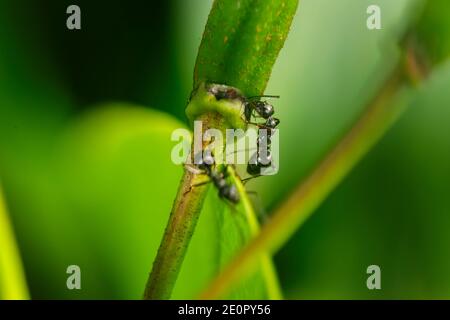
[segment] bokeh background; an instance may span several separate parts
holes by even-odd
[[[32,298],[109,299],[140,298],[175,196],[182,169],[170,163],[170,151],[174,144],[170,139],[172,129],[189,126],[183,111],[191,90],[193,66],[212,0],[128,1],[75,1],[82,11],[82,30],[72,32],[66,28],[66,8],[73,2],[0,0],[0,177],[7,206],[17,240]],[[409,110],[299,230],[274,258],[285,297],[292,299],[450,298],[450,64],[444,62],[419,92],[411,93]],[[257,204],[262,217],[268,214],[311,169],[357,118],[400,56],[395,46],[410,20],[416,0],[302,0],[290,34],[275,66],[266,93],[282,95],[275,108],[280,120],[281,162],[279,175],[254,179],[247,188],[258,191]],[[212,194],[201,217],[174,293],[174,298],[191,298],[200,292],[217,271],[217,251],[226,235],[209,203],[218,200]],[[382,30],[370,31],[366,28],[366,7],[376,3],[382,8]],[[80,265],[82,272],[82,291],[66,289],[66,267],[72,264]],[[373,264],[380,265],[382,273],[382,290],[368,291],[366,268]],[[442,9],[450,14],[450,8],[446,2]]]

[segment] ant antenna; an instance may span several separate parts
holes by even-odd
[[[265,98],[280,98],[280,96],[278,95],[260,95],[256,96],[252,96],[247,98],[248,99]]]

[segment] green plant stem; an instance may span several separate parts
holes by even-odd
[[[196,226],[207,192],[208,184],[198,185],[205,181],[205,177],[185,170],[169,218],[163,237],[154,262],[153,267],[146,286],[144,294],[144,299],[149,300],[160,300],[169,299],[171,295],[189,244]],[[213,113],[207,113],[198,119],[205,124],[209,124],[202,129],[207,130],[209,126],[216,126],[220,128],[221,122],[221,117]]]
[[[397,94],[407,87],[407,83],[418,81],[421,75],[414,53],[407,49],[406,62],[406,69],[401,62],[391,74],[376,96],[362,115],[345,135],[312,172],[275,211],[268,222],[263,226],[259,235],[244,248],[240,253],[224,270],[201,296],[200,299],[216,299],[224,296],[233,284],[255,267],[255,265],[263,254],[276,252],[292,235],[342,180],[356,164],[384,134],[387,130],[404,111],[406,107],[405,102],[394,106],[392,103]]]
[[[29,295],[23,270],[19,252],[8,216],[1,188],[0,186],[0,300],[22,300],[29,299]]]
[[[197,183],[199,176],[185,170],[167,225],[162,241],[153,265],[152,271],[148,280],[144,295],[144,299],[148,300],[161,299],[169,299],[176,281],[191,238],[196,226],[203,202],[206,195],[207,186],[191,187]]]

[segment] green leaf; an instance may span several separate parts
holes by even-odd
[[[15,238],[6,207],[1,186],[0,184],[0,267],[0,300],[14,299],[12,300],[28,299],[28,292],[25,278],[18,248],[16,243]]]
[[[79,293],[58,292],[53,294],[77,297],[125,299],[137,299],[141,298],[145,282],[164,230],[182,170],[170,161],[171,150],[175,143],[170,140],[172,130],[185,127],[167,114],[126,104],[99,106],[98,110],[85,116],[71,128],[63,142],[62,156],[58,173],[58,182],[64,185],[63,198],[67,205],[66,217],[75,220],[70,235],[78,229],[81,252],[70,250],[64,256],[65,260],[77,264],[91,276],[85,280],[83,290]],[[174,297],[183,298],[193,297],[207,280],[214,272],[214,261],[216,257],[214,238],[211,217],[206,216],[199,223],[199,232],[194,235],[190,253],[192,258],[188,258],[184,267],[189,272],[185,277],[181,277],[175,290]]]
[[[0,4],[0,42],[2,46],[0,53],[0,174],[7,197],[9,213],[0,203],[0,261],[0,278],[1,296],[6,294],[6,298],[24,299],[28,297],[27,286],[20,261],[23,261],[27,280],[33,279],[34,271],[39,269],[47,248],[38,245],[40,239],[48,237],[53,231],[41,234],[36,238],[26,231],[33,229],[38,231],[43,221],[38,215],[32,215],[38,211],[31,203],[37,203],[41,208],[46,201],[45,207],[50,210],[58,200],[51,197],[47,198],[48,182],[48,175],[42,173],[42,165],[47,166],[54,140],[61,125],[65,120],[67,112],[70,108],[69,100],[58,79],[57,73],[49,61],[49,46],[41,42],[36,28],[26,28],[31,17],[26,15],[26,9],[18,11],[18,2],[10,3],[3,0]],[[20,246],[21,260],[17,251]],[[17,245],[12,241],[17,238]],[[48,246],[55,246],[52,242]]]
[[[194,89],[202,82],[212,82],[224,84],[239,88],[245,95],[250,96],[259,95],[263,93],[270,76],[272,68],[288,34],[290,26],[298,5],[298,0],[244,0],[240,1],[216,0],[210,13],[198,54],[194,74]]]
[[[214,212],[218,222],[217,235],[220,240],[219,247],[219,269],[222,270],[250,240],[258,234],[259,230],[259,225],[257,217],[244,187],[232,168],[228,166],[228,171],[230,175],[230,182],[237,186],[241,198],[239,204],[233,205],[219,198],[216,188],[212,190],[213,196],[209,191],[209,197],[202,214],[210,214]],[[281,299],[281,291],[273,263],[270,256],[264,253],[260,257],[258,267],[248,276],[243,278],[241,282],[231,288],[228,295],[220,298],[235,299]]]

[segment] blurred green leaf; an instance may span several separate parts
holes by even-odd
[[[450,57],[450,12],[448,0],[427,0],[424,12],[418,23],[417,28],[418,39],[424,46],[424,48],[434,63],[439,63]]]
[[[203,36],[197,58],[194,74],[194,89],[202,82],[208,81],[218,83],[225,84],[239,88],[247,96],[259,95],[263,93],[270,76],[272,68],[288,34],[292,20],[298,5],[298,0],[246,0],[240,1],[216,0],[213,4]]]
[[[4,199],[1,184],[0,187],[0,267],[0,300],[11,299],[15,300],[28,299],[28,292],[19,252],[6,207]]]
[[[46,164],[34,167],[33,176],[29,176],[33,181],[33,188],[14,188],[13,199],[21,199],[20,206],[15,205],[15,220],[20,222],[18,226],[18,237],[29,266],[28,273],[32,298],[137,299],[141,297],[146,279],[163,233],[181,174],[181,168],[171,163],[170,154],[174,143],[169,139],[173,130],[184,126],[166,114],[126,104],[99,106],[69,126]],[[173,294],[173,298],[194,298],[218,272],[221,266],[249,237],[249,231],[242,212],[226,207],[213,188],[200,218]],[[267,288],[264,276],[257,274],[248,282],[244,283],[233,291],[232,296],[242,298],[267,297]],[[70,291],[66,287],[68,265],[80,265],[82,289]],[[15,184],[15,174],[10,174],[10,181]]]
[[[43,168],[48,167],[49,156],[58,131],[66,120],[70,104],[67,93],[59,82],[58,75],[50,61],[48,49],[40,41],[39,28],[27,28],[33,18],[17,10],[18,2],[11,3],[0,1],[0,41],[1,45],[0,56],[0,172],[10,215],[11,224],[14,226],[15,234],[22,256],[24,267],[28,280],[39,281],[33,277],[35,271],[40,269],[40,262],[47,249],[39,246],[39,239],[26,232],[31,229],[39,229],[43,221],[32,215],[38,211],[32,205],[37,203],[51,210],[59,200],[47,197],[49,178]],[[12,271],[19,275],[22,271],[17,262],[17,258],[11,257],[8,262],[15,265]],[[8,275],[10,281],[14,279],[14,274]],[[43,234],[44,238],[53,233]],[[2,231],[2,235],[7,235],[7,231]],[[18,288],[24,294],[23,288]],[[35,245],[31,251],[29,247]]]
[[[81,294],[97,298],[130,298],[137,299],[141,297],[147,275],[159,245],[175,194],[181,170],[170,161],[171,150],[174,144],[170,139],[173,130],[184,126],[166,114],[125,104],[117,104],[102,107],[82,119],[69,131],[67,136],[63,141],[63,155],[59,172],[58,181],[65,186],[62,197],[67,204],[68,218],[74,219],[73,231],[79,228],[80,236],[84,244],[80,247],[89,251],[77,254],[73,252],[65,255],[66,261],[78,264],[85,273],[93,273],[86,281]],[[206,240],[213,237],[213,231],[211,217],[206,216],[204,222],[200,221],[199,225],[209,225],[194,236],[191,252],[193,258],[183,265],[190,273],[178,283],[174,296],[187,298],[193,296],[198,289],[194,283],[200,285],[214,270],[215,249],[213,241]],[[97,293],[94,288],[101,288]]]

